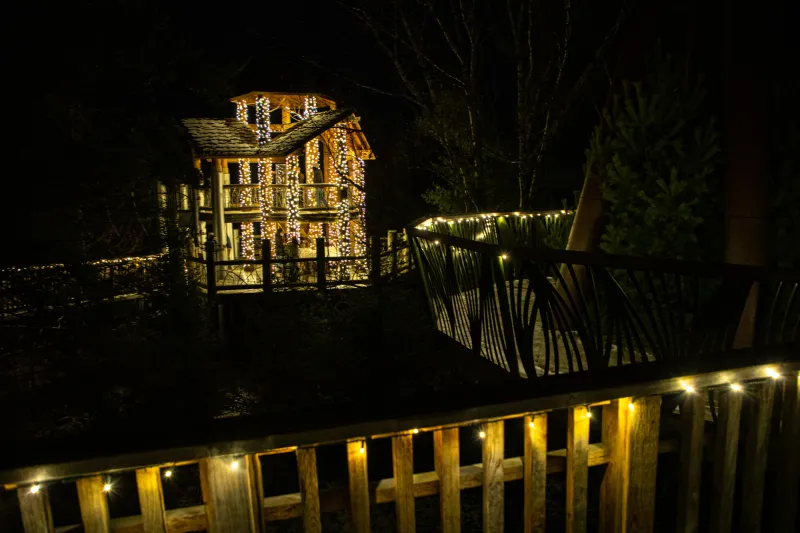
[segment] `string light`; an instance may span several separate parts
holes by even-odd
[[[534,427],[534,422],[532,421],[528,423],[529,428],[533,429]]]
[[[743,390],[741,385],[737,383],[733,383],[730,385],[730,389],[735,392],[740,392]]]
[[[351,181],[356,185],[349,190],[353,195],[352,201],[356,208],[358,214],[356,220],[353,221],[353,232],[352,239],[353,255],[360,256],[366,256],[367,252],[366,222],[365,181],[364,161],[360,158],[355,158],[351,163]]]
[[[33,494],[35,494],[39,492],[41,488],[42,487],[38,484],[35,484],[31,486],[29,492]]]
[[[286,168],[288,180],[287,211],[287,237],[290,244],[294,238],[299,244],[300,238],[299,209],[299,199],[300,195],[299,186],[299,156],[291,155],[286,157]]]
[[[171,477],[173,473],[172,470],[169,469],[164,472],[164,476],[167,478],[169,478]]]
[[[237,460],[235,460],[231,462],[230,466],[231,470],[238,470],[239,466],[239,461]]]
[[[319,149],[319,139],[316,138],[306,143],[305,148],[305,165],[306,183],[312,184],[314,180],[314,169],[319,167],[320,152]],[[315,187],[306,187],[306,206],[311,206],[317,196]],[[321,207],[323,206],[317,205],[314,207]]]
[[[365,453],[365,446],[362,444],[359,450],[360,455]]]
[[[317,111],[317,101],[315,96],[304,96],[304,100],[302,116],[304,120],[309,118],[314,115]]]
[[[479,431],[478,435],[479,439],[485,439],[486,435],[485,431]]]
[[[508,256],[507,254],[502,254],[502,256],[501,256],[503,260],[505,260],[509,257]]]
[[[251,184],[251,170],[249,160],[243,159],[239,159],[239,175],[240,195],[239,199],[240,205],[245,206],[252,205],[252,195],[253,189],[247,186]],[[255,253],[253,235],[253,224],[250,222],[242,222],[240,234],[241,241],[242,255],[245,259],[251,260],[255,260]]]
[[[102,490],[106,493],[110,492],[112,489],[112,484],[110,483],[105,483]]]
[[[268,97],[260,95],[258,95],[255,100],[256,114],[256,135],[259,146],[264,146],[271,140],[270,119],[270,102]]]
[[[767,368],[766,371],[767,376],[771,378],[776,380],[780,378],[782,376],[773,368]]]
[[[244,100],[240,100],[235,103],[236,105],[236,120],[243,123],[247,124],[247,102]]]
[[[419,433],[419,429],[417,428],[413,429],[412,432],[413,434],[417,434]]]
[[[591,410],[587,408],[586,417],[587,418],[592,418],[593,415],[592,414]]]
[[[270,227],[269,218],[271,214],[273,202],[272,187],[272,164],[271,159],[262,158],[258,160],[257,171],[257,177],[259,185],[259,204],[261,228],[261,239],[268,238],[273,240],[275,231],[269,232]]]
[[[690,394],[695,392],[695,390],[693,386],[681,380],[680,383],[681,386],[685,391],[686,392]]]
[[[628,404],[628,408],[630,411],[634,411],[634,405],[632,402]]]

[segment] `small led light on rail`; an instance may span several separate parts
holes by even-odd
[[[486,435],[487,434],[483,431],[481,431],[478,433],[478,437],[481,439],[485,439]]]
[[[30,487],[30,493],[35,494],[39,492],[41,488],[42,487],[38,484],[35,484]]]
[[[239,467],[239,461],[237,460],[235,460],[231,462],[230,467],[233,470],[237,470]]]
[[[628,409],[631,411],[635,410],[634,409],[634,405],[632,402],[628,404]]]
[[[504,253],[504,254],[501,255],[502,259],[504,260],[508,259],[508,255]]]
[[[768,368],[766,371],[767,376],[773,379],[779,379],[781,376],[776,370],[772,368]]]
[[[737,383],[733,383],[730,385],[730,389],[735,392],[740,392],[743,390],[741,385]]]
[[[419,433],[419,429],[418,428],[414,428],[412,431],[413,434],[417,434]]]
[[[695,390],[693,386],[683,381],[679,381],[681,386],[685,391],[685,392],[690,393],[690,394],[695,392]]]
[[[112,484],[110,483],[105,483],[102,490],[107,493],[111,491],[112,489]]]
[[[528,425],[529,427],[530,428],[534,428],[534,422],[532,421],[531,422],[530,421]]]
[[[360,450],[359,448],[359,453],[362,454],[366,453],[365,452],[365,448],[364,445],[361,445]]]
[[[164,472],[164,476],[167,478],[169,478],[171,477],[173,472],[171,471],[173,470],[169,469]]]
[[[588,418],[592,418],[592,413],[590,409],[587,409],[586,415],[584,415]]]

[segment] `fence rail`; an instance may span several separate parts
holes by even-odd
[[[451,414],[365,424],[292,435],[276,435],[195,450],[166,450],[54,465],[33,466],[0,472],[0,480],[7,490],[16,490],[25,533],[53,531],[49,486],[60,481],[75,480],[84,531],[191,531],[232,532],[265,530],[267,523],[301,516],[304,532],[321,532],[321,514],[348,508],[352,531],[368,533],[376,504],[394,502],[397,532],[416,532],[416,499],[438,494],[440,530],[446,533],[461,531],[463,490],[481,487],[483,532],[500,533],[509,521],[521,521],[525,532],[544,532],[552,520],[554,502],[548,498],[548,474],[564,473],[567,485],[564,518],[566,531],[586,532],[589,519],[589,500],[600,496],[599,529],[605,532],[653,530],[657,506],[663,516],[674,517],[678,531],[730,531],[734,520],[746,530],[793,531],[796,518],[798,450],[800,434],[799,364],[795,362],[740,368],[636,382],[588,391],[565,389],[563,394],[528,398],[524,403],[490,407],[499,416],[482,418],[487,408],[473,408]],[[264,481],[271,473],[261,458],[277,454],[294,454],[300,492],[266,497]],[[198,464],[203,504],[184,508],[165,509],[164,486],[180,479],[179,469]],[[317,450],[341,443],[349,470],[345,489],[320,490]],[[393,477],[370,481],[368,457],[383,439],[390,439]],[[415,441],[432,432],[434,471],[415,472]],[[140,514],[111,520],[107,501],[138,497]],[[523,479],[522,505],[505,506],[505,483]],[[656,475],[670,477],[677,502],[656,496]],[[659,454],[679,454],[679,472],[659,471]],[[589,485],[589,470],[605,464],[598,496]],[[707,394],[716,398],[716,423],[708,423],[704,399]],[[750,429],[743,439],[747,462],[736,462],[741,423]],[[466,447],[480,448],[481,463],[462,465],[462,456],[471,455]],[[506,444],[519,439],[522,456],[506,457]],[[115,483],[125,472],[135,472],[136,488]],[[547,446],[559,430],[566,445],[558,450]],[[602,426],[601,442],[590,442],[590,427]],[[711,479],[702,477],[703,462],[713,460]],[[765,475],[771,464],[776,487],[765,486]],[[552,423],[566,412],[566,428]],[[701,516],[700,506],[711,508],[710,516]],[[81,526],[69,525],[56,530],[69,532]],[[701,490],[709,481],[715,490]],[[173,462],[162,462],[173,452]],[[163,458],[154,463],[148,456]]]
[[[759,346],[796,344],[800,338],[800,272],[766,268],[635,257],[614,256],[555,250],[547,246],[548,233],[519,213],[463,220],[439,220],[408,229],[418,260],[436,327],[468,348],[511,372],[532,378],[659,361],[666,362],[699,357],[716,357],[738,346],[743,314],[753,328],[744,344]]]

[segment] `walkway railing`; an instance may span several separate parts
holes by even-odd
[[[277,425],[261,425],[263,433],[257,438],[178,448],[151,450],[50,464],[33,464],[0,472],[0,484],[16,492],[25,533],[76,531],[81,526],[62,522],[66,507],[75,506],[70,515],[79,517],[85,531],[183,532],[205,530],[215,533],[264,531],[269,523],[301,517],[305,533],[320,533],[323,513],[348,509],[352,532],[369,533],[375,513],[393,514],[399,533],[417,531],[417,499],[439,494],[439,529],[444,533],[461,532],[465,489],[482,488],[482,532],[521,531],[543,533],[557,515],[568,531],[586,532],[590,521],[590,501],[599,499],[599,531],[653,531],[656,514],[676,531],[730,531],[734,522],[744,531],[795,531],[800,411],[798,363],[785,363],[739,368],[728,360],[721,370],[674,377],[654,376],[638,381],[627,375],[622,385],[610,377],[600,386],[576,388],[573,379],[541,396],[476,407],[460,411],[354,424],[321,430],[309,427],[289,433]],[[271,471],[270,455],[294,456],[299,492],[275,495],[265,493],[266,480],[275,475],[285,476],[286,470]],[[317,462],[324,469],[336,453],[347,466],[347,478],[342,488],[322,489]],[[78,502],[57,501],[62,518],[56,529],[50,506],[55,484],[74,484]],[[379,480],[370,475],[385,442],[390,440],[393,477]],[[166,496],[173,484],[201,495],[200,502],[181,508]],[[505,506],[507,483],[522,479],[521,504]],[[554,502],[551,474],[562,473],[566,482],[565,502]],[[134,502],[132,515],[110,518],[109,503]],[[417,471],[415,457],[431,448],[433,471]],[[664,470],[660,454],[677,454],[680,459]],[[711,418],[717,422],[709,425],[704,396],[713,397]],[[702,476],[704,462],[714,460],[711,477]],[[590,470],[602,477],[602,485],[590,484]],[[736,462],[741,440],[746,461]],[[479,463],[462,462],[469,456],[482,458]],[[394,502],[394,512],[376,504]],[[561,449],[552,449],[552,442],[563,442]],[[602,435],[592,440],[593,427]],[[521,455],[507,457],[508,448]]]
[[[736,335],[746,334],[753,346],[797,345],[800,334],[800,272],[776,269],[647,258],[593,254],[552,249],[545,244],[552,235],[537,219],[558,219],[559,212],[544,214],[506,214],[460,219],[433,219],[407,230],[414,246],[436,327],[474,352],[510,371],[530,378],[652,362],[719,356],[736,347]]]

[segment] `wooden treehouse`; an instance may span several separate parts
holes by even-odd
[[[366,276],[366,226],[365,161],[375,158],[352,108],[339,108],[330,98],[313,94],[252,92],[230,99],[235,107],[235,117],[228,119],[198,118],[182,120],[190,136],[197,169],[202,177],[199,186],[181,186],[178,209],[184,212],[182,219],[192,229],[191,256],[197,258],[210,255],[218,262],[217,280],[231,276],[244,284],[259,284],[259,269],[247,263],[262,260],[262,242],[269,240],[271,244],[270,258],[292,260],[317,257],[318,238],[327,258],[358,257],[364,260],[348,262],[349,277]],[[214,242],[213,253],[209,255],[205,247],[206,242]],[[245,263],[223,265],[226,260]]]

